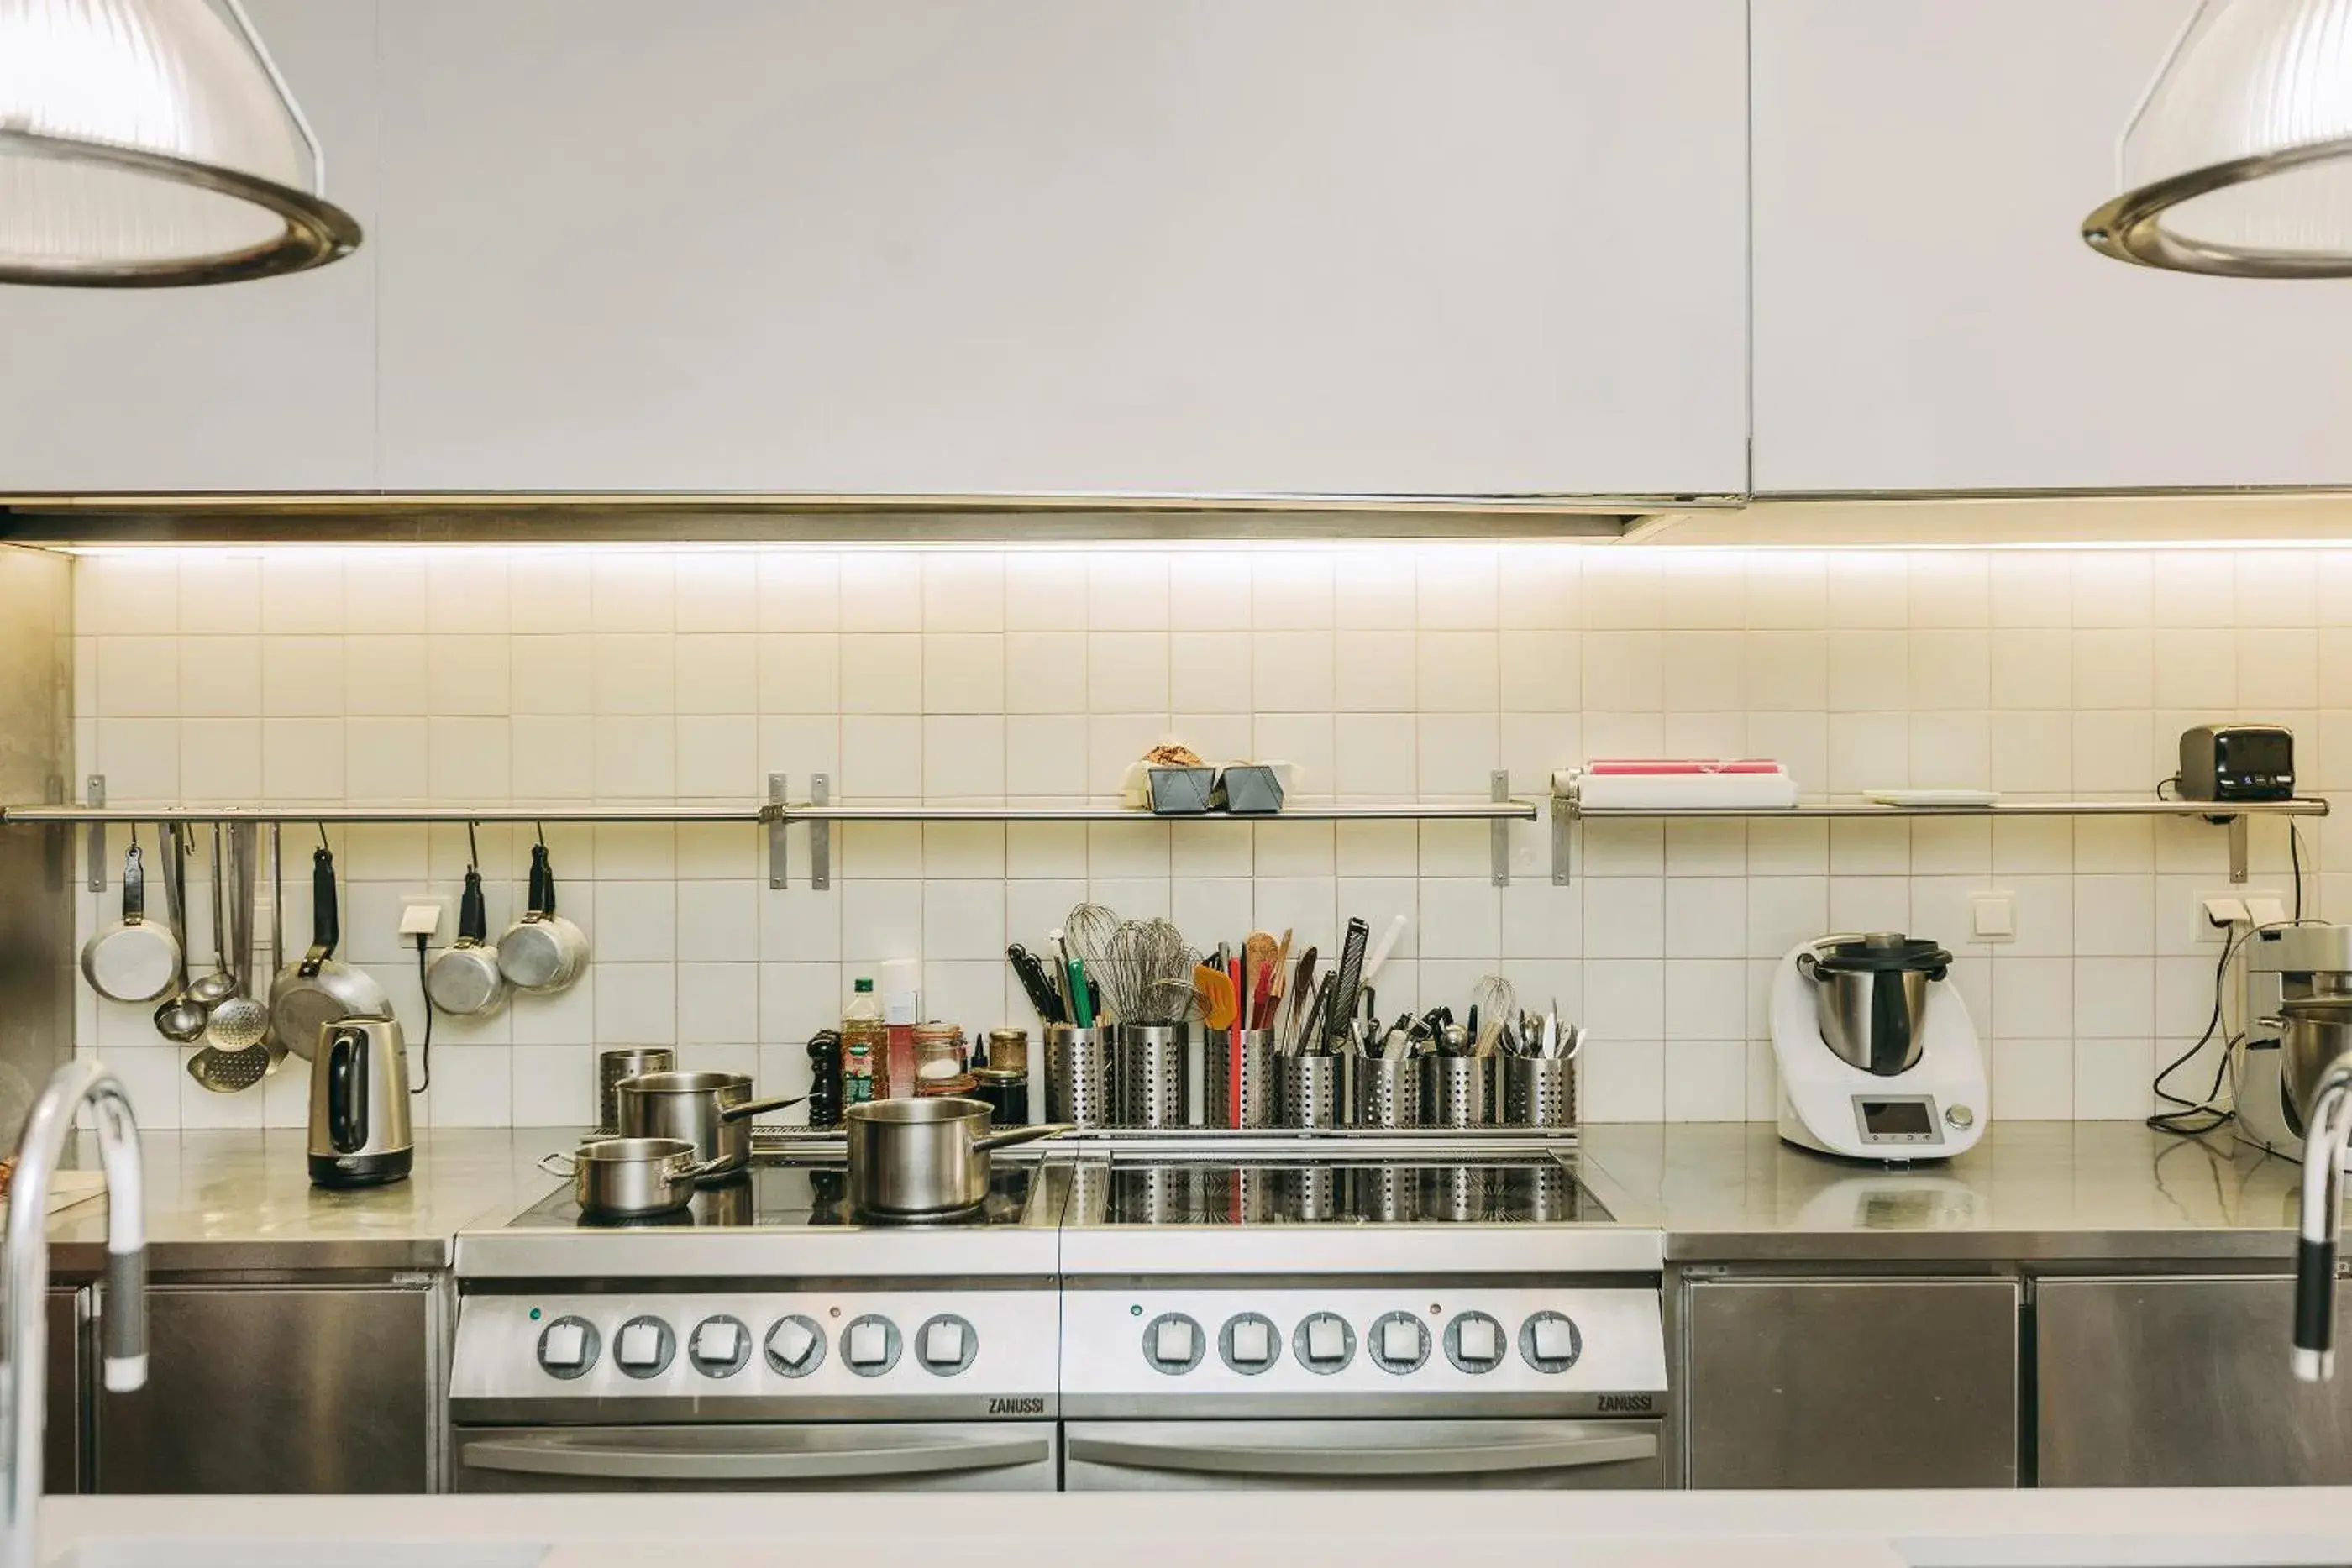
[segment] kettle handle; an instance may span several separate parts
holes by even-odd
[[[367,1106],[366,1065],[368,1037],[364,1030],[346,1028],[334,1030],[327,1050],[327,1104],[329,1138],[336,1154],[355,1154],[364,1147],[366,1140]]]

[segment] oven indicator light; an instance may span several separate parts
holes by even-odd
[[[529,1314],[530,1322],[539,1322],[542,1316],[541,1309],[534,1307],[530,1310]]]
[[[1134,1317],[1140,1317],[1144,1311],[1140,1304],[1130,1305],[1130,1315]]]

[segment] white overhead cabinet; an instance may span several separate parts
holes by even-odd
[[[1746,18],[1743,0],[711,0],[662,6],[634,0],[405,0],[383,8],[384,177],[379,205],[382,482],[388,488],[978,494],[1706,494],[1746,489]]]
[[[2352,282],[2239,281],[2154,271],[2098,257],[2078,237],[2083,217],[2115,191],[2116,141],[2193,0],[1753,0],[1755,484],[1759,492],[2317,485],[2352,483]]]
[[[209,287],[122,290],[0,285],[0,493],[363,489],[375,485],[376,8],[372,0],[249,0],[248,12],[325,148],[329,197],[356,215],[369,237],[355,255],[314,271],[277,278]]]

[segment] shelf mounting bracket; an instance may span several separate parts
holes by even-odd
[[[772,890],[784,890],[788,885],[788,865],[786,843],[786,821],[782,812],[778,811],[767,816],[769,866],[768,886]],[[782,773],[769,773],[766,778],[768,800],[772,806],[781,806],[788,800],[788,776]]]
[[[831,859],[833,825],[829,821],[816,820],[809,822],[811,864],[811,888],[819,891],[830,890],[832,878]],[[816,773],[811,778],[810,804],[820,807],[831,804],[829,774]]]
[[[1549,807],[1552,885],[1568,886],[1571,880],[1571,851],[1574,814],[1572,795],[1566,790],[1555,789],[1550,794]]]
[[[2249,878],[2250,819],[2245,813],[2238,813],[2226,818],[2231,882],[2234,884],[2244,884]],[[2289,819],[2289,832],[2293,831],[2293,821]]]
[[[103,893],[107,885],[107,840],[106,826],[102,821],[89,824],[87,833],[87,887],[92,893]],[[104,774],[92,774],[87,778],[85,804],[93,808],[103,808],[106,803],[107,787]]]
[[[1510,861],[1509,823],[1507,819],[1496,818],[1490,822],[1491,883],[1496,887],[1507,887],[1510,881]],[[1498,804],[1511,800],[1508,770],[1496,768],[1490,775],[1490,800]]]

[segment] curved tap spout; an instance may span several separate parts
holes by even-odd
[[[5,1397],[5,1490],[0,1517],[0,1568],[35,1568],[38,1506],[43,1486],[47,1260],[47,1198],[80,1105],[91,1105],[108,1189],[108,1262],[102,1313],[105,1386],[123,1392],[143,1386],[148,1367],[142,1171],[136,1125],[126,1093],[114,1074],[96,1059],[82,1059],[58,1069],[35,1103],[19,1139],[8,1200],[6,1234],[0,1253],[5,1281],[5,1340],[0,1340],[0,1397]]]
[[[2347,1140],[2352,1138],[2352,1052],[2329,1065],[2313,1095],[2306,1121],[2297,1247],[2293,1367],[2298,1381],[2315,1383],[2332,1379],[2335,1283],[2340,1228],[2342,1169]]]

